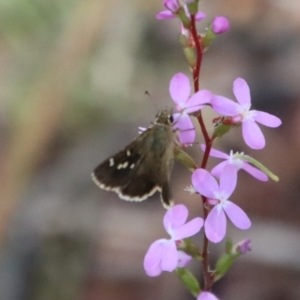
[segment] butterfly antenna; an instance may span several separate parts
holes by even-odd
[[[149,91],[145,90],[144,94],[149,97],[152,103],[158,112],[158,110],[157,103],[154,101]]]

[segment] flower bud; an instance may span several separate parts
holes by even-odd
[[[195,67],[197,59],[196,60],[196,56],[194,50],[191,48],[187,47],[183,49],[184,55],[187,61],[189,66],[193,69]]]
[[[163,2],[165,7],[172,12],[175,13],[180,9],[180,5],[178,1],[179,0],[164,0],[164,2]]]
[[[216,16],[218,17],[215,17],[212,23],[211,28],[212,26],[212,31],[216,34],[221,34],[226,32],[229,31],[230,27],[230,25],[229,21],[226,17],[220,16]]]
[[[236,252],[244,255],[248,252],[252,250],[251,240],[249,239],[245,239],[247,240],[244,240],[240,242],[236,245],[235,246],[235,250]]]
[[[201,290],[197,279],[195,277],[188,269],[182,268],[177,268],[176,271],[176,273],[180,280],[187,289],[195,296],[199,294]]]

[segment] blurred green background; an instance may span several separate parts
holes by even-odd
[[[194,299],[181,285],[174,274],[164,274],[156,278],[148,278],[143,271],[143,258],[150,244],[158,238],[166,237],[162,224],[163,209],[157,196],[143,203],[130,203],[118,200],[117,195],[99,190],[90,179],[90,173],[97,164],[129,143],[137,134],[137,126],[147,126],[159,109],[173,106],[168,92],[169,80],[177,71],[190,74],[178,43],[179,23],[175,20],[157,21],[154,15],[163,9],[162,1],[114,0],[110,1],[98,0],[0,0],[0,261],[0,300],[85,300]],[[227,151],[235,149],[254,156],[280,177],[280,182],[261,183],[244,173],[239,173],[238,189],[232,197],[249,215],[254,223],[250,231],[243,232],[229,225],[228,232],[235,242],[248,237],[252,239],[253,251],[238,261],[227,276],[216,284],[214,292],[223,300],[281,300],[300,299],[300,159],[300,104],[300,2],[295,0],[221,0],[202,0],[200,8],[208,17],[198,26],[201,32],[216,14],[230,18],[231,30],[226,35],[219,37],[205,54],[201,74],[201,87],[232,98],[232,82],[238,76],[245,78],[250,85],[254,106],[282,118],[283,124],[279,129],[263,128],[267,141],[267,147],[260,151],[249,150],[242,141],[240,129],[233,130],[214,147]],[[183,189],[190,183],[190,173],[177,164],[171,176],[175,202],[189,205],[192,217],[202,212],[199,199],[188,195]],[[210,247],[212,265],[224,247],[222,243]],[[208,108],[204,113],[207,125],[211,129],[212,112]],[[196,144],[190,152],[199,160],[201,154]],[[201,279],[201,270],[197,264],[192,264],[191,268]]]

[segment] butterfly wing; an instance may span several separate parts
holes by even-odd
[[[135,172],[134,168],[142,161],[142,155],[140,147],[142,146],[144,132],[135,140],[124,149],[113,156],[107,159],[102,163],[96,167],[92,174],[92,178],[99,187],[105,190],[119,192],[120,188],[126,186],[130,179],[132,172]]]
[[[158,191],[162,193],[162,198],[164,206],[170,206],[170,200],[169,177],[171,170],[171,161],[173,161],[173,156],[172,152],[173,146],[170,147],[170,129],[164,125],[149,128],[123,150],[105,161],[96,168],[92,174],[93,179],[98,186],[104,190],[113,191],[117,193],[121,199],[132,201],[141,201],[146,199]],[[171,143],[174,141],[171,138]]]

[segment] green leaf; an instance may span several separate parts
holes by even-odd
[[[176,273],[181,281],[187,289],[191,292],[193,296],[197,297],[201,291],[200,286],[197,280],[194,276],[188,269],[184,268],[177,268],[176,271]]]
[[[227,238],[225,247],[226,251],[226,253],[230,254],[231,252],[232,254],[233,244],[233,243],[231,239],[229,238]]]
[[[241,160],[246,161],[254,165],[258,168],[273,180],[277,182],[279,181],[279,177],[277,176],[268,169],[261,163],[255,159],[247,155],[241,154],[236,154],[235,157],[238,158],[243,159]]]
[[[188,39],[185,35],[181,34],[179,38],[179,41],[183,48],[189,47],[189,43]]]
[[[202,261],[202,257],[201,252],[198,246],[193,243],[191,239],[185,239],[182,244],[178,247],[178,250],[180,250],[191,256],[195,259],[199,261]]]
[[[216,37],[217,35],[212,31],[211,26],[211,24],[206,30],[205,34],[202,40],[202,44],[203,48],[209,48],[209,47],[212,42]]]
[[[218,280],[226,274],[231,267],[233,263],[238,256],[240,256],[239,254],[227,253],[225,253],[219,258],[216,265],[215,278],[216,282]]]
[[[198,11],[198,2],[191,2],[193,3],[188,3],[187,6],[190,13],[191,14],[196,14]]]
[[[184,55],[187,61],[189,66],[192,68],[194,68],[196,65],[196,61],[197,61],[195,53],[193,49],[189,47],[184,47],[186,48],[183,48]]]
[[[196,169],[198,168],[198,167],[191,156],[190,156],[185,152],[181,149],[177,147],[174,148],[174,153],[175,159],[185,166],[192,172]]]
[[[191,23],[190,19],[186,16],[185,10],[182,8],[181,8],[178,13],[179,14],[177,14],[182,23],[184,27],[188,29],[189,28],[190,28]]]
[[[214,137],[219,138],[220,138],[230,130],[233,126],[231,125],[229,125],[221,123],[222,124],[217,125],[215,128],[214,133]]]

